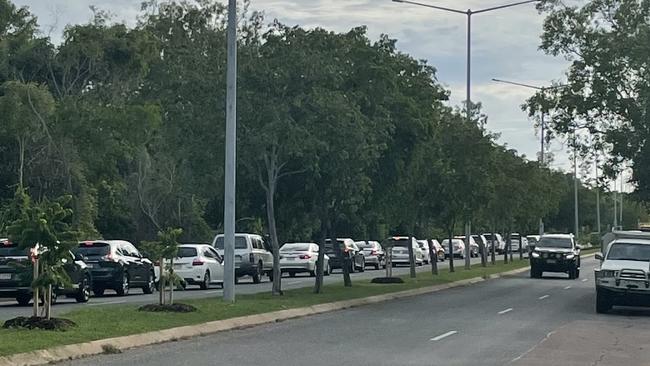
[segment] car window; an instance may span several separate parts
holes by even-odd
[[[536,245],[536,247],[541,248],[547,247],[552,248],[572,248],[572,243],[573,245],[572,239],[568,238],[554,237],[542,237]]]
[[[180,258],[196,257],[197,255],[197,249],[194,247],[179,247],[177,255]]]
[[[213,255],[213,259],[214,258],[221,263],[223,263],[223,259],[219,253],[214,249],[210,247],[210,248],[206,249]]]
[[[78,248],[76,248],[75,252],[85,257],[89,257],[98,256],[98,257],[108,255],[110,252],[110,246],[108,243],[96,242],[84,242],[79,244]]]
[[[607,260],[618,260],[641,261],[645,262],[650,261],[650,245],[646,244],[636,244],[620,242],[612,244],[607,255]]]
[[[131,244],[123,244],[122,246],[122,250],[124,254],[124,255],[132,257],[138,257],[140,256],[138,250]]]
[[[308,244],[284,244],[280,250],[281,252],[300,251],[309,251],[310,249],[310,245]]]
[[[247,242],[245,237],[241,236],[236,236],[235,239],[235,249],[247,249],[248,247]],[[222,236],[218,236],[215,242],[215,248],[220,250],[224,250],[224,237]]]
[[[216,259],[216,258],[212,252],[209,248],[205,248],[203,252],[203,256],[206,256],[204,257],[209,258]]]

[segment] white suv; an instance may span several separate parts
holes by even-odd
[[[272,253],[268,250],[263,238],[259,235],[242,233],[237,233],[235,236],[235,273],[236,279],[247,275],[252,277],[254,283],[260,283],[265,273],[272,279],[272,272],[274,260]],[[218,251],[219,255],[224,256],[224,234],[219,234],[214,239],[212,245]]]
[[[613,239],[605,248],[605,255],[598,253],[595,257],[601,261],[600,268],[595,269],[596,301],[596,312],[605,313],[615,305],[646,305],[650,299],[650,233],[632,232],[615,232],[608,234]]]

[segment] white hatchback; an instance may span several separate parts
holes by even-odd
[[[212,246],[205,244],[183,244],[179,246],[177,259],[175,259],[173,268],[176,275],[183,279],[185,285],[198,285],[202,289],[207,289],[213,284],[223,287],[223,259]],[[155,271],[157,279],[159,278],[160,266],[156,263]],[[170,261],[166,260],[164,264],[169,265]]]

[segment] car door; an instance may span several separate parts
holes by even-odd
[[[208,263],[208,267],[210,271],[212,282],[223,282],[223,260],[213,248],[205,246],[203,256],[207,258]]]
[[[264,268],[267,270],[272,270],[274,261],[273,252],[272,254],[270,243],[269,243],[265,240],[261,238],[258,239],[260,250],[262,251],[264,258]]]
[[[123,251],[129,263],[130,267],[129,273],[131,277],[130,278],[131,283],[136,284],[141,284],[146,282],[146,273],[144,273],[144,265],[141,256],[139,252],[132,244],[129,243],[124,245]]]
[[[82,278],[84,274],[81,266],[75,259],[74,253],[70,252],[70,257],[62,259],[64,268],[66,272],[70,279],[71,284],[76,285],[80,283]]]

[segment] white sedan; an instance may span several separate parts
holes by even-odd
[[[184,280],[184,285],[198,285],[202,289],[208,289],[213,283],[223,287],[223,259],[212,246],[205,244],[183,244],[179,246],[177,258],[174,259],[174,273]],[[160,266],[156,262],[155,270],[156,278],[159,278]],[[170,261],[166,259],[165,264],[169,265]]]
[[[313,243],[285,243],[280,249],[280,268],[282,273],[288,273],[292,278],[298,273],[308,272],[312,277],[316,275],[319,246]],[[329,258],[325,253],[324,258],[324,275],[329,275],[331,272],[331,268],[329,262]]]

